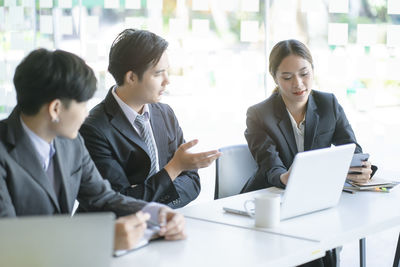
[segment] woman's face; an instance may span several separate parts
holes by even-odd
[[[313,85],[313,70],[311,64],[305,59],[299,56],[295,55],[290,55],[284,58],[278,68],[274,79],[278,86],[281,94],[284,100],[286,105],[291,105],[306,104]]]
[[[61,106],[58,118],[60,122],[53,124],[55,129],[54,129],[58,136],[60,136],[72,139],[76,138],[79,130],[85,119],[88,115],[87,106],[87,101],[82,102],[78,102],[74,100],[72,100],[67,108],[63,103]]]

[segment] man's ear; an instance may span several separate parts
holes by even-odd
[[[137,82],[138,80],[138,78],[136,74],[132,71],[129,71],[125,74],[124,79],[124,83],[127,84],[133,84]]]
[[[49,103],[48,106],[48,111],[52,122],[59,122],[59,116],[61,112],[62,104],[61,100],[59,99],[55,99]]]

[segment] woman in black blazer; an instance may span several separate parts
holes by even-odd
[[[284,188],[287,183],[295,155],[299,152],[338,145],[352,143],[356,144],[355,153],[362,153],[362,149],[357,142],[353,131],[342,108],[333,94],[320,92],[312,89],[313,83],[313,60],[308,48],[302,43],[296,40],[285,40],[275,45],[270,54],[269,70],[277,86],[272,95],[267,99],[249,108],[247,112],[247,127],[245,134],[250,150],[258,165],[258,170],[255,175],[249,179],[241,192],[247,192],[272,186]],[[348,179],[360,182],[365,182],[372,176],[371,162],[365,161],[362,168],[350,168],[350,172],[356,172],[360,174],[348,174]]]

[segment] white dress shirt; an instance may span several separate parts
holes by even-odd
[[[23,121],[20,117],[20,119],[22,126],[22,127],[32,143],[38,156],[39,156],[39,160],[42,165],[43,170],[47,172],[48,166],[49,168],[50,158],[54,155],[55,151],[54,142],[53,140],[50,144],[36,134],[31,130],[28,127]]]
[[[139,114],[133,109],[123,101],[118,96],[115,91],[116,87],[112,88],[112,93],[115,99],[132,126],[139,135],[140,136],[141,134],[138,128],[135,123],[135,119]],[[145,118],[145,122],[147,127],[149,127],[150,130],[151,140],[153,144],[155,151],[157,172],[160,170],[159,166],[158,151],[150,121],[150,115],[149,108],[148,104],[145,104],[142,112]]]
[[[287,109],[292,126],[295,138],[297,148],[298,152],[303,152],[304,150],[304,142],[305,124],[305,116],[299,124],[298,126],[297,123],[290,112]]]

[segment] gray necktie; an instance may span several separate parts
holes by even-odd
[[[156,159],[156,153],[154,145],[152,141],[150,130],[148,126],[148,124],[146,124],[145,117],[144,115],[138,115],[135,120],[135,124],[136,124],[140,132],[140,134],[148,149],[150,158],[151,160],[151,166],[149,174],[149,176],[151,176],[157,172]]]

